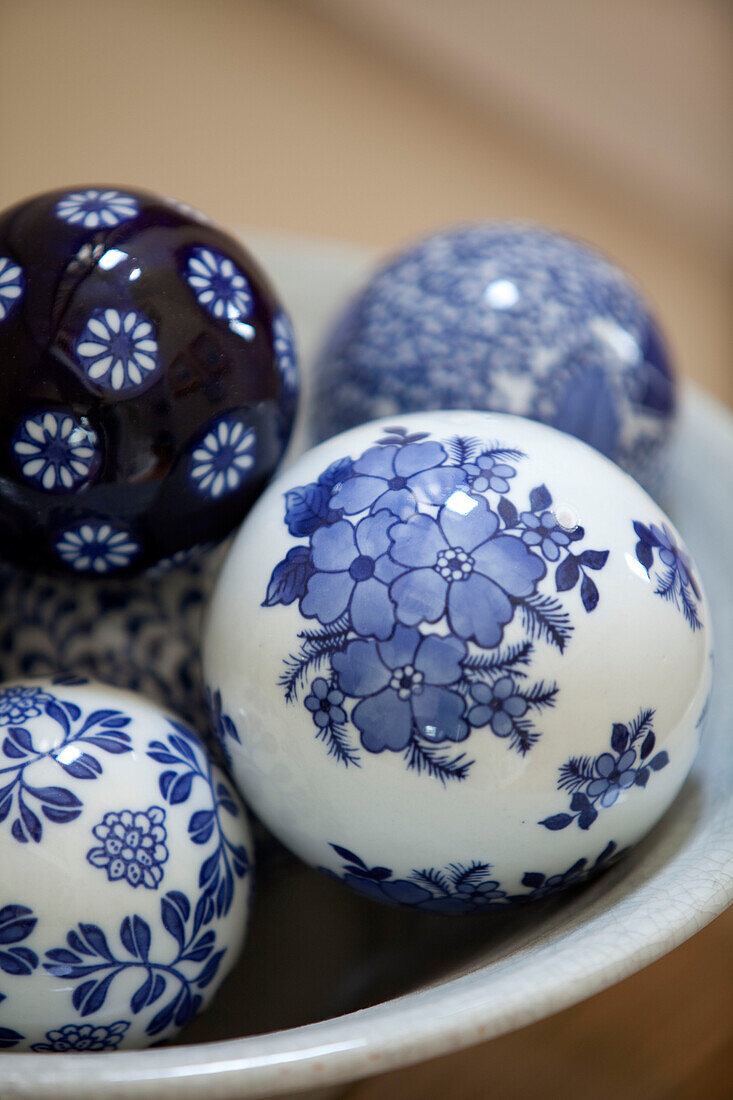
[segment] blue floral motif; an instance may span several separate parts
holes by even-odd
[[[108,308],[95,312],[88,320],[84,330],[76,345],[76,355],[88,378],[102,389],[117,393],[138,390],[140,386],[154,378],[159,366],[157,355],[158,351],[155,330],[151,322],[144,315],[133,310],[125,311]]]
[[[133,889],[141,885],[150,889],[157,889],[163,877],[163,866],[169,855],[166,845],[165,811],[160,806],[152,806],[144,811],[123,810],[118,812],[108,811],[101,822],[93,828],[93,835],[103,843],[87,852],[87,859],[92,865],[106,870],[109,881],[125,880]]]
[[[124,916],[119,929],[121,952],[113,950],[103,929],[96,924],[82,923],[67,933],[65,946],[48,950],[43,968],[52,976],[77,982],[71,997],[73,1007],[82,1018],[92,1016],[104,1006],[110,987],[119,976],[141,971],[142,982],[130,998],[130,1012],[135,1015],[166,997],[165,1002],[146,1026],[146,1034],[153,1038],[173,1026],[182,1027],[199,1011],[202,1001],[202,992],[215,978],[226,950],[218,947],[214,929],[205,930],[205,908],[198,904],[193,913],[189,899],[180,891],[171,891],[161,898],[161,923],[174,943],[163,956],[151,955],[152,934],[150,924],[138,915]],[[157,938],[155,950],[161,950]]]
[[[298,361],[292,324],[286,313],[280,312],[273,321],[273,344],[277,365],[282,381],[284,389],[289,393],[297,393],[299,389]]]
[[[30,781],[41,761],[47,761],[56,766],[67,776],[77,781],[96,780],[104,771],[93,749],[114,755],[131,751],[130,735],[125,731],[131,719],[115,709],[97,710],[85,716],[77,705],[35,688],[0,688],[0,715],[8,726],[7,735],[2,743],[2,754],[10,763],[0,767],[0,825],[14,813],[10,832],[19,843],[41,842],[43,829],[41,817],[55,824],[65,824],[77,818],[83,809],[83,802],[73,790],[59,786],[37,786]],[[45,724],[49,720],[59,727],[58,741],[53,748],[41,750],[34,746],[35,726],[40,725],[39,718]]]
[[[635,786],[645,788],[653,772],[661,771],[669,762],[668,752],[662,751],[652,755],[657,741],[652,727],[654,710],[642,710],[629,725],[614,723],[612,731],[609,752],[605,752],[594,758],[588,756],[572,758],[559,769],[558,789],[571,792],[570,812],[558,813],[539,822],[552,832],[564,829],[574,822],[583,830],[589,829],[598,816],[599,810],[612,806],[623,792]]]
[[[633,525],[638,539],[635,550],[637,558],[651,577],[654,564],[654,555],[656,550],[661,568],[653,575],[657,583],[655,593],[672,602],[681,610],[693,631],[700,629],[702,625],[699,615],[697,602],[702,598],[689,557],[677,543],[667,524],[647,526],[636,520]]]
[[[71,1052],[97,1052],[117,1050],[130,1025],[130,1021],[117,1021],[109,1025],[78,1024],[74,1022],[46,1032],[45,1042],[38,1042],[32,1045],[32,1051],[41,1053],[50,1052],[60,1053]]]
[[[569,612],[555,596],[539,590],[552,562],[556,593],[568,593],[580,583],[580,600],[587,614],[596,608],[600,593],[590,574],[604,569],[609,551],[575,550],[586,534],[565,509],[556,510],[546,485],[535,486],[521,509],[510,498],[516,464],[526,457],[520,450],[460,436],[441,443],[399,427],[391,427],[359,457],[337,459],[312,483],[289,490],[285,496],[285,523],[291,535],[309,542],[292,546],[271,574],[263,606],[299,604],[301,615],[322,625],[299,632],[300,650],[287,658],[280,682],[289,703],[309,684],[305,705],[329,753],[345,766],[362,763],[349,727],[354,726],[367,753],[403,752],[407,766],[442,781],[466,778],[473,763],[462,754],[453,757],[446,749],[469,738],[472,729],[485,727],[515,750],[525,754],[541,735],[534,725],[534,713],[554,705],[558,685],[525,682],[536,646],[543,641],[563,652],[573,632]],[[504,628],[518,619],[522,640],[506,646]],[[430,632],[427,625],[444,623],[449,631]]]
[[[251,867],[245,847],[232,842],[226,832],[226,817],[237,818],[240,812],[230,788],[223,778],[216,779],[212,762],[195,735],[183,724],[169,720],[173,732],[168,735],[167,742],[151,741],[147,755],[155,762],[169,766],[158,776],[161,795],[171,807],[188,801],[194,783],[200,781],[209,787],[213,809],[195,811],[189,820],[188,831],[193,844],[207,845],[213,836],[217,842],[216,849],[203,860],[199,874],[199,886],[202,891],[196,907],[195,922],[207,925],[215,916],[220,917],[228,912],[233,901],[235,878],[243,879]]]
[[[251,339],[254,334],[252,327],[242,323],[250,316],[254,304],[249,282],[232,260],[214,249],[198,247],[192,250],[187,261],[186,278],[199,303],[216,318],[227,321],[231,327],[241,335]]]
[[[78,225],[86,229],[98,229],[112,228],[123,222],[136,216],[138,212],[137,201],[131,196],[115,190],[89,189],[85,191],[69,193],[58,201],[55,210],[57,216],[72,225]]]
[[[431,868],[413,870],[407,878],[396,877],[391,869],[383,866],[370,867],[358,855],[346,848],[332,843],[331,847],[344,862],[340,876],[322,866],[321,870],[371,899],[421,911],[444,914],[466,914],[489,911],[500,911],[548,896],[568,887],[579,884],[608,867],[625,853],[617,851],[617,844],[612,840],[589,867],[587,858],[581,859],[563,873],[548,875],[536,872],[525,872],[521,884],[529,889],[524,893],[511,895],[491,873],[491,864],[487,862],[453,863],[441,869]]]
[[[213,423],[193,451],[190,461],[190,478],[195,487],[202,495],[216,500],[240,488],[254,464],[255,431],[238,418],[226,415]]]
[[[18,303],[23,293],[25,283],[21,267],[11,259],[0,256],[0,323],[4,320]]]
[[[48,410],[27,418],[19,426],[12,441],[12,451],[23,475],[36,486],[50,492],[70,492],[88,481],[99,465],[101,457],[96,433],[91,427],[69,414]]]
[[[90,520],[64,530],[55,544],[55,548],[61,560],[78,572],[89,572],[99,574],[104,574],[126,568],[141,550],[138,542],[124,529],[102,520]]]
[[[32,933],[37,923],[37,919],[28,907],[17,904],[10,904],[0,908],[0,970],[14,977],[30,975],[38,966],[38,955],[23,943]],[[13,1029],[0,1026],[0,1050],[13,1047],[25,1037]],[[0,992],[0,1002],[6,999],[6,995]]]

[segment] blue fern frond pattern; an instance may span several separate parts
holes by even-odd
[[[560,812],[542,820],[540,824],[552,831],[562,830],[574,823],[581,829],[588,830],[596,820],[600,811],[612,806],[624,792],[634,787],[645,787],[654,773],[660,771],[669,764],[669,754],[664,750],[655,753],[656,737],[653,729],[654,709],[642,710],[629,724],[613,723],[609,749],[594,758],[590,756],[571,757],[559,770],[558,789],[572,794],[568,812]]]
[[[635,520],[632,527],[638,539],[635,548],[636,558],[655,582],[655,594],[671,602],[680,610],[693,632],[702,628],[698,605],[702,595],[689,556],[679,545],[666,523],[659,526],[653,523],[648,526]]]
[[[547,644],[562,653],[572,638],[574,610],[568,595],[576,589],[583,612],[592,614],[601,598],[595,578],[607,563],[608,551],[585,548],[585,530],[555,507],[550,490],[542,483],[520,501],[513,484],[525,453],[500,441],[488,444],[460,435],[444,441],[394,425],[357,457],[345,456],[335,461],[313,482],[285,493],[285,524],[290,535],[300,540],[273,569],[262,606],[297,605],[308,626],[298,633],[298,647],[285,658],[280,683],[287,704],[302,705],[311,717],[313,733],[334,760],[346,767],[363,767],[370,753],[400,753],[407,767],[445,783],[466,778],[472,766],[468,742],[478,729],[503,741],[509,749],[525,755],[542,736],[537,724],[543,712],[555,704],[559,685],[530,679],[536,647]],[[212,691],[214,722],[222,742],[237,735],[223,720],[218,692]],[[519,624],[522,640],[506,640],[509,624]]]
[[[321,867],[322,871],[365,896],[394,906],[410,908],[425,912],[444,914],[466,914],[490,911],[498,912],[552,895],[563,889],[582,883],[616,862],[625,853],[611,840],[594,861],[582,857],[564,872],[549,875],[539,872],[525,872],[521,882],[526,891],[514,895],[494,877],[490,862],[479,860],[467,863],[455,862],[441,868],[414,869],[405,877],[401,877],[385,866],[370,866],[353,851],[336,844],[329,845],[343,862],[340,873]]]

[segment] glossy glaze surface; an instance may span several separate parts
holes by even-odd
[[[252,847],[245,813],[223,771],[210,760],[197,736],[171,713],[131,693],[73,678],[14,681],[0,686],[0,850],[2,854],[2,896],[0,900],[0,1048],[44,1052],[100,1052],[147,1045],[174,1034],[206,1004],[236,960],[246,928],[252,876]]]
[[[645,835],[671,802],[692,765],[706,714],[712,667],[709,613],[696,567],[667,517],[636,483],[586,445],[548,427],[512,416],[454,411],[417,414],[355,428],[306,454],[268,490],[232,544],[213,595],[204,641],[204,663],[218,735],[240,787],[260,818],[294,852],[377,899],[431,911],[460,913],[527,902],[584,877]],[[259,644],[242,656],[253,631]]]
[[[653,489],[661,483],[661,465],[676,407],[675,384],[665,343],[638,288],[623,271],[591,247],[537,227],[506,223],[485,223],[443,230],[409,247],[380,269],[341,314],[316,366],[312,412],[316,442],[375,417],[429,409],[474,408],[522,414],[564,430],[591,444]]]
[[[0,531],[3,556],[24,568],[96,575],[139,571],[192,546],[220,540],[241,520],[272,474],[287,443],[296,409],[298,388],[297,360],[291,325],[264,273],[242,246],[189,207],[130,188],[80,187],[40,195],[0,214]]]

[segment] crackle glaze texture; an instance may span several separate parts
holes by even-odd
[[[521,903],[583,878],[643,836],[667,808],[691,766],[701,733],[711,676],[709,616],[697,571],[667,518],[639,486],[589,447],[542,425],[500,414],[445,413],[417,414],[352,430],[308,453],[270,488],[236,538],[215,588],[204,646],[205,674],[217,733],[241,789],[263,821],[299,855],[378,899],[440,912],[464,912]],[[242,657],[253,629],[259,645]]]
[[[342,313],[316,365],[312,409],[316,442],[372,418],[428,409],[470,408],[495,410],[528,416],[568,432],[591,444],[651,488],[661,485],[661,466],[676,408],[675,385],[664,341],[639,291],[626,274],[590,246],[536,227],[508,223],[485,223],[443,230],[404,250],[379,270]]]
[[[237,959],[246,926],[252,875],[252,847],[245,813],[224,772],[210,760],[197,736],[176,717],[133,694],[72,677],[15,681],[0,686],[0,847],[3,856],[0,889],[0,1048],[40,1052],[105,1051],[144,1046],[171,1036],[202,1009]]]
[[[0,213],[0,540],[4,558],[24,568],[86,576],[136,573],[197,545],[221,540],[240,521],[271,476],[287,444],[297,405],[298,371],[292,327],[264,273],[239,243],[183,204],[131,188],[82,187],[44,193]]]

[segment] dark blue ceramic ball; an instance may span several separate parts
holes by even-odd
[[[44,193],[0,213],[0,556],[23,568],[85,576],[134,573],[223,538],[240,522],[271,477],[287,444],[297,406],[298,368],[291,324],[265,274],[238,242],[188,206],[128,187],[82,186]]]
[[[430,409],[494,410],[527,416],[573,434],[595,447],[652,489],[658,489],[676,404],[676,388],[666,345],[641,292],[625,272],[592,247],[537,226],[498,222],[470,224],[442,230],[411,245],[382,266],[342,313],[316,365],[312,409],[315,442],[374,418]]]

